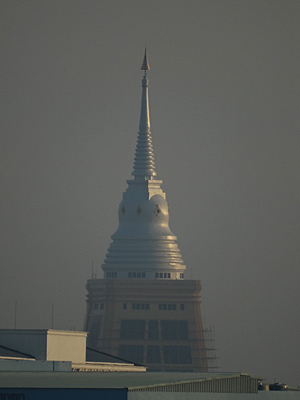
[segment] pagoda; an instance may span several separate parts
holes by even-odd
[[[111,236],[112,240],[102,266],[104,274],[103,279],[90,279],[87,283],[87,306],[85,329],[88,333],[88,346],[133,362],[146,365],[149,371],[182,371],[207,372],[208,366],[200,306],[200,295],[201,285],[199,280],[184,280],[184,274],[186,269],[177,242],[177,238],[169,228],[169,206],[161,186],[163,181],[157,179],[150,123],[148,86],[149,82],[147,73],[150,69],[146,49],[141,69],[143,70],[140,121],[132,175],[132,179],[126,181],[128,185],[118,209],[119,225],[115,233]]]

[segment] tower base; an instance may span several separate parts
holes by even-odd
[[[88,333],[87,346],[136,363],[146,365],[149,371],[190,372],[208,372],[208,366],[200,307],[200,295],[201,285],[199,280],[182,280],[96,279],[92,279],[87,281],[87,307],[85,329]]]

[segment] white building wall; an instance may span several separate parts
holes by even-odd
[[[85,363],[86,351],[86,342],[87,332],[79,332],[57,331],[49,330],[47,337],[47,349],[46,360],[53,361],[71,361],[74,363]]]

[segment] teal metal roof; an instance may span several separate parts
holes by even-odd
[[[6,357],[15,358],[19,358],[35,360],[35,359],[33,356],[8,347],[1,345],[0,346],[0,357],[4,358]]]
[[[175,373],[153,372],[138,372],[136,373],[126,372],[43,372],[0,372],[0,388],[93,388],[99,389],[118,388],[127,388],[130,390],[137,388],[176,383],[191,382],[200,381],[208,379],[214,379],[238,377],[242,375],[250,377],[259,380],[262,379],[248,374],[232,373]]]

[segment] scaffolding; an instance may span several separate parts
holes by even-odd
[[[209,328],[204,327],[206,328],[203,329],[203,334],[205,342],[206,357],[207,359],[208,367],[208,371],[211,372],[219,368],[217,364],[217,360],[215,344],[215,335],[214,326],[213,326]]]

